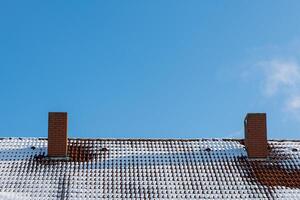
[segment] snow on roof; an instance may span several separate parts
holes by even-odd
[[[0,142],[0,199],[7,194],[16,195],[23,198],[38,199],[271,199],[300,199],[300,141],[269,141],[270,157],[266,160],[249,160],[242,141],[236,140],[173,140],[161,139],[156,140],[146,139],[69,139],[68,148],[69,160],[52,160],[47,158],[47,139],[39,138],[2,138]]]

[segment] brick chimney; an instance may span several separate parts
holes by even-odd
[[[60,158],[67,157],[67,142],[68,138],[67,133],[67,113],[65,112],[49,112],[48,117],[48,157],[56,158]]]
[[[245,145],[247,152],[249,158],[256,159],[262,159],[267,158],[268,154],[267,133],[266,117],[266,113],[248,113],[244,120],[245,134]]]

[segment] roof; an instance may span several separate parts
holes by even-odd
[[[1,138],[0,143],[0,197],[10,195],[16,198],[25,199],[26,197],[32,199],[268,199],[272,198],[279,199],[300,199],[300,141],[269,141],[270,157],[266,160],[249,160],[242,141],[238,140],[219,140],[213,139],[209,140],[201,139],[197,140],[163,139],[154,140],[144,139],[69,139],[68,144],[69,160],[52,160],[45,157],[47,152],[47,139],[41,138]]]

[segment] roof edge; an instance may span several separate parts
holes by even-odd
[[[91,138],[79,137],[70,137],[67,139],[80,140],[91,140],[114,141],[237,141],[239,142],[244,140],[245,139],[231,138],[95,138],[89,137]],[[46,140],[49,138],[43,137],[0,137],[0,140],[7,139],[21,139],[19,140],[26,139],[33,139]],[[300,139],[270,139],[267,141],[271,141],[284,142],[286,141],[291,142],[300,142]]]

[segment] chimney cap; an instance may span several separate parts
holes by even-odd
[[[266,113],[262,113],[258,112],[259,113],[247,113],[245,117],[246,120],[248,117],[259,116],[266,116]]]
[[[245,116],[251,115],[249,116],[254,115],[266,115],[266,113],[264,112],[257,112],[253,113],[247,113],[247,115]]]
[[[63,112],[59,111],[60,112],[48,112],[48,114],[67,114],[67,112]]]

